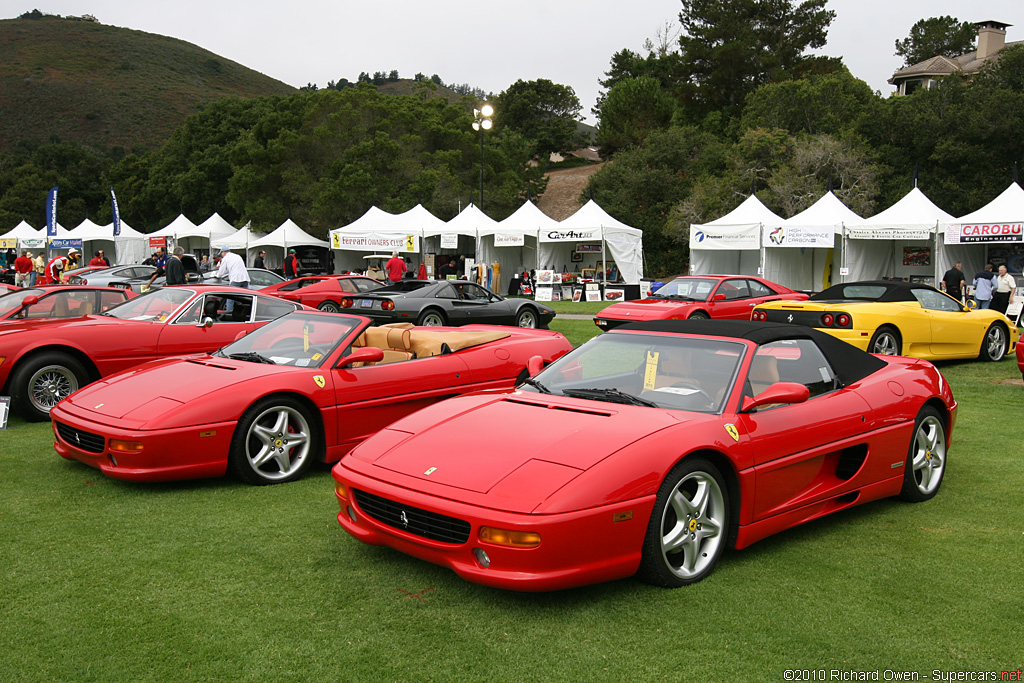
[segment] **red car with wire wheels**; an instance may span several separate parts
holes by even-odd
[[[911,358],[872,356],[813,328],[737,321],[658,321],[629,325],[595,337],[509,393],[480,394],[451,399],[396,422],[362,443],[334,467],[340,524],[353,537],[448,567],[469,581],[511,590],[556,590],[636,575],[655,585],[675,587],[699,581],[710,573],[727,547],[741,548],[798,524],[890,495],[916,502],[932,498],[940,488],[957,408],[949,385],[931,363]],[[477,450],[452,447],[460,443],[487,444],[485,457]]]
[[[479,390],[509,388],[526,375],[527,364],[552,362],[572,349],[568,341],[557,332],[478,326],[455,328],[416,328],[410,324],[373,328],[365,317],[306,311],[286,315],[214,353],[147,363],[74,393],[51,410],[58,454],[92,465],[111,477],[136,481],[160,481],[221,476],[229,471],[249,484],[283,483],[300,477],[314,461],[335,462],[356,443],[400,417],[445,398]]]
[[[810,295],[798,292],[759,277],[731,275],[694,275],[675,277],[645,299],[616,303],[604,309],[594,318],[595,324],[603,330],[609,330],[626,323],[674,319],[716,319],[749,320],[752,307],[763,302],[786,299],[791,300],[806,300]]]
[[[262,291],[289,300],[299,302],[306,306],[328,312],[336,313],[342,310],[342,300],[362,293],[366,293],[381,288],[383,283],[368,277],[353,275],[321,275],[298,278],[264,288]]]
[[[0,297],[0,321],[54,318],[70,318],[104,312],[134,296],[133,292],[117,288],[65,285],[45,285],[40,287],[18,288]]]
[[[298,304],[238,287],[175,286],[137,296],[104,312],[73,319],[10,320],[0,325],[0,394],[12,396],[12,408],[29,420],[47,420],[52,407],[59,401],[85,385],[119,371],[155,358],[212,351],[288,312],[302,307]],[[149,395],[133,399],[145,403]]]

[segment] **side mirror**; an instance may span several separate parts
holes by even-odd
[[[543,358],[538,355],[530,358],[527,363],[527,371],[530,377],[533,377],[540,373],[543,368]]]
[[[745,397],[741,409],[745,413],[761,406],[773,404],[792,404],[805,402],[809,399],[810,393],[808,388],[801,384],[789,382],[776,382],[755,397]]]
[[[358,347],[353,349],[349,355],[341,359],[337,367],[346,367],[358,362],[361,363],[374,363],[382,361],[384,357],[384,351],[376,347]]]
[[[723,293],[718,293],[720,294],[716,294],[713,298],[713,301],[722,301],[726,300],[727,296]]]
[[[32,306],[38,303],[39,299],[38,295],[30,295],[25,297],[22,301],[22,307],[27,307]]]
[[[208,328],[212,327],[214,322],[211,317],[203,317],[196,325],[197,327]]]
[[[247,334],[247,331],[243,330],[236,334],[236,335],[233,341],[237,341],[243,337]],[[212,320],[208,318],[207,319],[207,320],[211,320],[211,324],[212,324]]]

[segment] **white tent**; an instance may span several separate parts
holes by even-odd
[[[279,267],[284,262],[284,257],[289,247],[308,246],[329,247],[329,242],[314,237],[304,231],[289,218],[271,233],[248,243],[247,256],[252,258],[261,249],[269,247],[280,248],[280,255],[275,251],[268,252],[265,262],[267,268]]]
[[[171,238],[188,253],[195,253],[198,249],[209,248],[214,241],[234,234],[236,229],[216,213],[215,213],[200,225],[195,224],[182,214],[175,218],[171,223],[150,235],[154,237],[166,237]]]
[[[936,262],[936,281],[956,260],[963,262],[963,270],[969,281],[973,274],[981,270],[986,262],[1003,261],[1011,273],[1021,273],[1024,265],[1024,190],[1015,181],[997,197],[980,209],[949,221],[947,225],[939,227],[940,232],[944,232],[944,238],[939,246]]]
[[[843,267],[849,271],[842,281],[876,280],[885,277],[911,277],[930,278],[934,274],[936,254],[926,257],[934,242],[936,232],[954,218],[938,207],[918,188],[914,188],[890,207],[866,219],[846,223],[844,233]]]
[[[149,236],[156,237],[168,237],[175,238],[180,234],[184,236],[192,234],[195,230],[197,226],[189,219],[180,213],[172,222],[160,229],[154,232],[149,234]]]
[[[67,234],[66,238],[82,240],[82,264],[87,265],[96,250],[104,250],[111,264],[126,264],[139,263],[146,257],[148,244],[147,236],[135,230],[122,220],[120,235],[116,237],[113,234],[113,223],[101,226],[87,218]]]
[[[17,239],[19,249],[40,249],[44,247],[46,237],[44,229],[36,229],[23,220],[12,229],[0,236],[0,238],[7,239]]]
[[[248,223],[246,226],[220,238],[215,238],[212,242],[212,251],[216,252],[225,247],[232,250],[245,252],[250,244],[258,238],[251,231]]]
[[[779,223],[765,223],[762,240],[765,249],[762,270],[765,278],[793,289],[820,291],[832,284],[833,252],[838,245],[841,249],[841,237],[844,223],[862,220],[859,216],[843,204],[832,192],[828,191],[812,205],[803,211]]]
[[[605,264],[614,263],[623,281],[628,284],[639,284],[643,274],[643,258],[642,231],[627,225],[610,216],[592,198],[571,216],[558,223],[557,229],[541,231],[539,239],[538,263],[558,271],[564,271],[571,267],[571,254],[578,244],[592,243],[601,247],[601,252],[592,252],[597,271],[606,271]],[[584,261],[580,267],[589,267],[589,261]]]
[[[690,229],[690,244],[691,274],[757,274],[761,269],[761,235],[763,227],[768,224],[778,225],[785,220],[765,207],[753,193],[737,207],[724,216],[704,224],[691,224]]]
[[[505,291],[514,273],[541,267],[538,257],[538,240],[541,233],[558,229],[559,223],[542,212],[533,202],[528,200],[512,214],[500,222],[481,229],[477,257],[480,262],[493,269],[494,263],[499,265],[499,279],[490,283],[492,290],[498,292]]]

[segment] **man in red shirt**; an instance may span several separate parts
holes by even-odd
[[[407,269],[404,259],[398,257],[397,252],[392,251],[392,258],[386,262],[385,267],[388,279],[390,283],[396,283],[400,281]]]
[[[28,287],[30,283],[30,279],[34,265],[32,261],[28,256],[27,250],[22,250],[20,256],[14,260],[15,278],[15,285],[22,287]]]
[[[99,250],[94,253],[94,258],[87,264],[90,266],[109,267],[110,265],[105,256],[103,251]]]

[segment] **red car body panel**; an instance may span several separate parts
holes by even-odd
[[[715,462],[728,481],[734,508],[732,546],[741,549],[767,536],[826,514],[901,492],[904,463],[918,413],[926,401],[941,411],[950,443],[957,408],[949,386],[930,362],[888,357],[886,366],[860,381],[803,402],[757,413],[741,413],[742,387],[754,353],[747,353],[741,364],[736,387],[728,394],[720,413],[702,413],[593,401],[567,396],[526,391],[461,397],[438,404],[397,422],[359,445],[333,468],[341,527],[368,544],[384,545],[449,568],[468,580],[499,588],[525,591],[561,589],[631,576],[639,567],[642,545],[659,487],[678,461],[696,453]],[[372,517],[360,500],[369,494],[407,507],[469,523],[467,541],[460,543],[433,541]],[[496,546],[478,538],[481,526],[540,533],[540,545],[526,549]],[[837,462],[850,452],[865,454],[863,463],[848,477],[837,476]],[[451,447],[455,434],[459,442],[487,444],[487,458],[472,457]],[[474,549],[485,549],[491,565],[484,568],[474,555]]]
[[[316,308],[327,302],[338,305],[342,299],[350,297],[365,291],[371,291],[381,286],[381,282],[362,276],[338,275],[324,275],[299,278],[286,282],[273,285],[263,289],[263,293],[269,293],[284,299],[301,303],[312,308]],[[348,280],[351,284],[359,283],[358,291],[345,291],[342,280]],[[304,281],[311,281],[308,285]]]
[[[657,298],[658,291],[650,298],[613,304],[600,312],[595,318],[595,323],[603,329],[611,329],[624,323],[675,319],[687,319],[695,314],[702,314],[712,319],[749,320],[752,306],[764,302],[784,299],[793,300],[806,300],[809,295],[795,291],[773,282],[754,276],[701,275],[697,276],[681,276],[673,280],[686,280],[701,279],[718,281],[705,301],[685,301]],[[740,298],[716,299],[727,287],[727,281],[753,281],[773,291],[769,296],[744,296]],[[665,291],[664,286],[659,292]]]
[[[1016,352],[1018,367],[1022,375],[1022,378],[1024,378],[1024,344],[1018,343],[1016,347]]]
[[[370,324],[368,319],[346,316],[359,322],[318,368],[260,364],[228,358],[201,355],[157,361],[127,371],[86,387],[58,404],[50,413],[55,423],[103,437],[103,450],[91,453],[57,434],[55,448],[61,456],[95,466],[111,477],[139,481],[159,481],[220,476],[226,471],[230,446],[237,422],[249,407],[266,396],[286,394],[298,398],[319,414],[327,462],[334,462],[363,439],[401,417],[448,397],[473,391],[510,388],[533,355],[551,363],[572,349],[568,341],[557,332],[500,328],[508,337],[441,356],[355,368],[334,366],[349,352],[351,343]],[[112,454],[109,445],[112,438],[144,444],[141,452]],[[494,329],[486,326],[471,326],[457,329],[460,333]],[[430,328],[441,335],[448,328]],[[309,313],[314,316],[335,316],[327,313]]]

